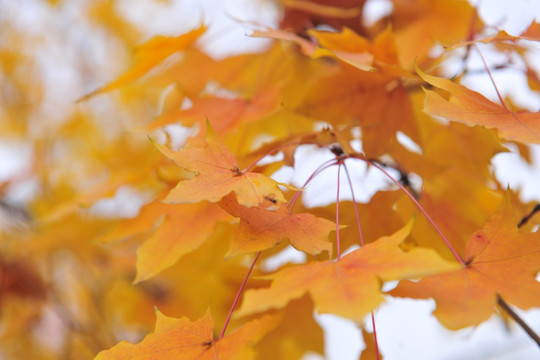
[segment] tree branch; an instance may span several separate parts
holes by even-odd
[[[497,302],[500,307],[521,326],[522,329],[528,334],[531,339],[535,341],[538,346],[540,346],[540,338],[528,325],[515,311],[510,307],[508,303],[505,302],[499,294],[497,294]]]
[[[526,224],[532,217],[535,213],[540,211],[540,204],[537,204],[535,207],[529,214],[522,218],[522,219],[517,226],[519,228],[520,228]]]

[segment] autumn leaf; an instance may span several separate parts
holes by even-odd
[[[218,205],[205,202],[198,204],[166,204],[156,200],[142,208],[139,214],[135,218],[122,222],[121,225],[100,239],[100,242],[108,242],[147,232],[155,226],[155,230],[150,232],[143,244],[137,249],[137,275],[134,283],[146,280],[172,265],[184,255],[198,248],[212,233],[217,222],[226,220],[230,218]]]
[[[313,31],[308,32],[315,37],[324,40],[329,37],[339,37],[338,41],[334,40],[333,42],[338,44],[336,48],[319,46],[293,33],[284,30],[274,29],[267,29],[263,31],[254,31],[251,36],[256,37],[266,37],[275,39],[292,41],[299,45],[303,53],[313,58],[318,58],[328,56],[337,58],[363,71],[374,71],[373,62],[373,55],[368,51],[368,47],[364,46],[363,39],[349,29],[345,28],[341,34]],[[361,44],[357,51],[343,50],[339,49],[339,45],[346,44],[352,39],[356,40],[356,42]]]
[[[265,37],[274,39],[279,40],[283,40],[292,41],[296,43],[304,54],[311,57],[315,57],[315,55],[317,48],[317,44],[305,39],[302,37],[295,34],[295,33],[284,30],[267,28],[263,30],[256,30],[251,33],[251,37]]]
[[[534,21],[530,25],[527,29],[522,32],[519,36],[514,36],[509,34],[503,30],[499,31],[496,35],[478,39],[460,42],[456,44],[447,47],[447,49],[453,49],[477,43],[481,43],[485,44],[508,41],[512,42],[516,42],[520,40],[527,40],[536,41],[540,40],[540,24]]]
[[[335,127],[348,126],[361,126],[362,130],[363,151],[370,158],[383,155],[391,144],[396,142],[396,132],[401,131],[418,144],[422,144],[417,123],[413,114],[411,101],[404,87],[395,80],[379,71],[371,72],[359,71],[348,66],[344,70],[336,75],[315,84],[311,88],[298,112],[329,122]]]
[[[197,248],[211,235],[217,222],[227,220],[228,216],[216,205],[204,203],[198,204],[163,204],[152,209],[165,216],[161,225],[139,248],[137,252],[137,274],[135,282],[145,280],[172,265],[185,254]]]
[[[295,0],[280,0],[287,8],[299,10],[308,13],[321,16],[337,18],[348,18],[359,17],[362,11],[360,7],[345,8],[322,4],[317,3],[304,0],[303,1]]]
[[[123,74],[113,81],[102,87],[82,97],[78,101],[85,100],[98,94],[119,88],[136,80],[144,75],[153,68],[175,52],[180,51],[186,48],[196,41],[206,30],[206,26],[202,25],[197,29],[193,30],[185,34],[175,37],[156,36],[144,43],[134,48],[136,60],[135,64]]]
[[[449,120],[461,122],[470,125],[480,125],[490,128],[496,128],[502,138],[527,143],[540,143],[540,112],[535,113],[526,111],[514,112],[489,100],[479,93],[446,79],[440,78],[426,74],[417,68],[418,74],[427,82],[437,88],[444,90],[450,95],[446,98],[432,90],[424,90],[426,94],[424,110],[432,115],[444,117]]]
[[[506,41],[510,41],[514,42],[522,39],[518,36],[514,36],[509,34],[505,31],[499,31],[496,35],[484,38],[460,42],[446,47],[447,50],[450,50],[466,46],[473,44],[480,43],[486,44],[490,43]]]
[[[300,299],[291,301],[283,311],[283,319],[279,325],[271,331],[258,343],[257,348],[259,351],[259,360],[299,360],[305,357],[306,351],[324,354],[324,342],[323,331],[313,317],[313,301],[306,295]]]
[[[364,5],[367,0],[279,0],[284,6],[284,13],[280,24],[280,28],[285,29],[290,29],[296,33],[305,35],[305,31],[309,24],[326,24],[335,29],[339,30],[345,26],[351,28],[356,31],[364,31],[364,27],[361,21]]]
[[[365,346],[364,350],[362,352],[359,360],[373,360],[375,359],[380,360],[384,359],[382,355],[380,355],[379,350],[376,345],[374,341],[374,334],[369,332],[362,327],[362,335]]]
[[[521,38],[534,41],[539,41],[540,39],[540,25],[537,21],[533,21],[529,27],[524,31],[520,34],[520,38]]]
[[[377,35],[373,42],[346,27],[344,27],[340,33],[326,31],[314,30],[309,30],[308,33],[318,41],[319,47],[315,52],[314,57],[329,56],[335,57],[348,64],[364,71],[380,71],[385,74],[398,78],[403,77],[412,78],[410,71],[400,68],[392,27],[388,26],[384,31]]]
[[[513,213],[509,195],[507,194],[502,204],[495,214],[488,220],[484,227],[472,236],[467,246],[465,259],[466,267],[446,273],[427,276],[416,283],[408,281],[402,282],[393,290],[389,292],[392,296],[419,298],[433,297],[438,305],[434,313],[442,324],[451,329],[456,329],[479,324],[487,319],[494,313],[496,306],[496,295],[499,294],[509,302],[523,309],[527,309],[540,305],[540,285],[535,278],[540,268],[540,233],[526,233],[518,230]]]
[[[186,318],[177,319],[165,316],[161,312],[156,311],[157,318],[154,333],[147,335],[139,344],[133,344],[123,341],[110,349],[99,353],[94,360],[148,359],[177,360],[184,359],[188,360],[219,359],[255,359],[255,354],[252,345],[260,340],[264,334],[279,324],[280,316],[268,316],[249,322],[233,333],[221,339],[214,339],[214,323],[209,311],[201,318],[193,322]]]
[[[331,255],[332,249],[332,244],[328,239],[329,231],[336,230],[336,225],[332,222],[308,213],[298,214],[290,214],[284,203],[275,203],[268,200],[260,206],[248,208],[239,204],[233,196],[229,195],[221,200],[220,205],[233,216],[240,218],[240,223],[231,241],[230,248],[228,254],[230,256],[243,253],[260,251],[272,247],[284,239],[288,239],[295,248],[313,255],[326,251]]]
[[[267,277],[273,280],[271,287],[246,291],[242,306],[238,312],[238,316],[284,307],[288,302],[309,292],[320,313],[332,313],[359,321],[368,313],[383,301],[380,288],[383,281],[413,278],[457,268],[458,264],[444,261],[432,250],[415,248],[408,252],[401,251],[399,244],[404,241],[411,229],[412,221],[407,225],[389,237],[384,237],[350,253],[336,261],[332,260],[320,262],[314,262],[285,269]]]
[[[156,143],[155,146],[165,155],[171,159],[178,165],[197,174],[193,179],[179,182],[175,188],[170,192],[165,201],[172,203],[194,203],[206,200],[210,202],[216,202],[233,191],[236,195],[239,203],[248,207],[255,206],[264,201],[265,196],[281,202],[285,201],[276,181],[261,174],[240,170],[237,162],[232,152],[221,142],[211,126],[207,126],[207,144],[203,147],[188,147],[177,151],[173,151],[162,145]]]
[[[174,123],[180,123],[185,126],[191,126],[195,124],[204,124],[206,118],[213,119],[220,119],[214,124],[216,133],[222,134],[230,132],[236,129],[239,125],[252,122],[270,115],[279,108],[280,96],[276,88],[271,88],[266,91],[259,93],[250,99],[238,98],[226,98],[214,96],[202,97],[196,100],[191,108],[184,110],[174,110],[163,115],[154,120],[146,129],[151,130],[165,126]]]
[[[423,0],[393,0],[394,11],[391,17],[387,21],[392,23],[394,30],[399,62],[405,69],[414,69],[414,63],[421,63],[430,56],[430,52],[436,43],[451,44],[464,40],[482,28],[482,22],[478,17],[475,9],[470,3],[463,1],[433,0],[429,1]]]
[[[395,232],[404,226],[408,220],[402,221],[396,217],[386,215],[395,207],[398,200],[406,195],[401,191],[397,190],[395,191],[380,191],[373,195],[370,201],[369,205],[360,203],[356,204],[362,232],[364,243],[371,243],[391,232]],[[340,201],[339,208],[339,220],[340,226],[349,225],[340,229],[340,242],[343,249],[360,245],[360,239],[356,219],[355,204],[351,201]],[[327,219],[335,219],[335,203],[324,207],[318,207],[306,209],[301,209],[301,211],[308,211],[312,214]],[[335,241],[335,232],[330,235],[331,241]],[[417,225],[418,219],[415,219],[415,229]]]

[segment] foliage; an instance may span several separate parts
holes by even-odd
[[[2,316],[1,320],[2,356],[24,358],[170,359],[236,358],[299,359],[309,352],[323,353],[323,334],[312,312],[337,314],[358,322],[367,345],[361,359],[381,358],[375,337],[361,323],[388,297],[433,298],[438,306],[434,313],[442,325],[453,330],[478,325],[500,312],[500,300],[525,310],[540,306],[540,238],[535,204],[522,201],[517,190],[497,182],[491,163],[494,156],[515,145],[524,159],[530,161],[528,144],[540,144],[540,113],[528,111],[500,96],[494,101],[463,85],[471,72],[468,59],[483,45],[507,59],[495,69],[485,62],[484,74],[516,64],[528,78],[531,91],[538,91],[538,75],[529,64],[527,41],[540,41],[540,25],[534,22],[521,35],[513,36],[483,24],[474,7],[461,0],[393,0],[393,11],[372,25],[363,20],[365,0],[276,1],[283,14],[277,28],[246,22],[254,36],[274,39],[260,52],[213,58],[201,49],[201,40],[212,24],[200,25],[182,34],[141,39],[140,32],[118,13],[115,0],[100,0],[90,5],[86,20],[116,41],[111,47],[130,46],[129,66],[108,55],[118,75],[81,94],[69,112],[52,113],[39,105],[49,100],[45,85],[31,75],[39,63],[40,36],[13,26],[6,17],[0,19],[1,128],[4,138],[26,143],[32,154],[29,167],[2,181],[4,222],[0,252]],[[328,185],[337,196],[328,206],[310,207],[298,200],[328,168],[337,168],[337,182]],[[367,203],[356,202],[358,186],[349,172],[359,162],[389,179]],[[330,157],[300,184],[278,182],[275,175],[299,167],[301,148]],[[269,260],[292,246],[306,255],[304,264],[287,263],[268,271]],[[104,211],[106,204],[125,205],[132,214]],[[21,200],[10,196],[30,183],[34,190]],[[383,282],[400,280],[396,288],[383,293]],[[446,64],[453,60],[460,68],[449,76]],[[64,2],[52,1],[42,5],[58,11]],[[340,198],[343,186],[348,187],[352,198]]]

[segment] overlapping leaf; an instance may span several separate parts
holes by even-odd
[[[392,15],[386,22],[391,23],[394,29],[399,59],[402,66],[407,69],[412,69],[415,63],[421,63],[430,57],[430,51],[437,42],[444,44],[451,44],[468,39],[469,36],[473,35],[481,28],[482,24],[476,13],[476,9],[469,3],[464,1],[432,0],[392,0],[394,8]]]
[[[229,195],[221,200],[220,205],[232,215],[241,219],[239,226],[231,240],[229,255],[235,255],[241,253],[260,251],[272,247],[284,239],[288,239],[296,249],[315,255],[323,251],[332,252],[332,244],[328,240],[329,233],[336,228],[336,224],[308,213],[296,214],[290,214],[286,207],[283,203],[275,203],[268,200],[260,206],[248,208],[240,205],[233,196]]]
[[[446,98],[432,90],[426,90],[425,111],[432,115],[444,117],[449,120],[457,121],[471,125],[480,125],[490,128],[496,128],[502,138],[527,143],[540,143],[540,112],[530,112],[526,111],[514,112],[489,100],[482,95],[461,85],[455,83],[450,80],[429,75],[416,68],[419,75],[426,81],[437,88],[444,90],[450,95]]]
[[[135,282],[145,280],[172,265],[181,257],[187,253],[199,247],[212,233],[217,222],[227,220],[229,216],[217,205],[204,202],[197,204],[164,204],[157,200],[143,207],[137,217],[124,222],[100,241],[109,241],[147,232],[161,219],[156,230],[152,232],[138,250],[137,263],[137,274]]]
[[[239,203],[248,207],[255,206],[264,201],[265,196],[278,201],[285,201],[276,181],[261,174],[243,171],[239,169],[238,164],[233,154],[219,139],[217,135],[211,127],[207,125],[207,144],[203,147],[187,147],[178,151],[173,151],[162,145],[156,144],[157,148],[165,155],[171,159],[178,165],[197,174],[193,179],[179,182],[175,188],[170,192],[165,201],[173,203],[196,203],[204,200],[216,202],[233,191],[236,195]]]
[[[325,56],[335,57],[363,71],[374,71],[373,62],[373,55],[370,51],[369,43],[364,39],[345,27],[344,32],[339,34],[310,31],[310,34],[316,37],[320,36],[323,41],[334,46],[329,48],[320,46],[305,39],[293,33],[277,29],[269,29],[262,31],[255,31],[251,36],[258,37],[267,37],[276,39],[292,41],[299,45],[303,53],[313,58],[319,58]],[[351,42],[351,39],[355,40],[356,48],[351,49],[350,44],[347,50],[343,45]],[[328,38],[336,38],[330,43]]]
[[[172,123],[180,123],[185,126],[191,126],[195,124],[204,124],[205,118],[214,119],[220,119],[215,124],[215,131],[221,134],[233,131],[240,125],[268,116],[274,112],[279,108],[279,94],[276,88],[271,88],[266,91],[262,92],[251,99],[214,97],[204,97],[196,100],[191,108],[184,110],[176,110],[169,112],[158,118],[147,128],[153,129],[165,126]]]
[[[223,359],[253,359],[255,355],[252,345],[261,339],[265,333],[279,324],[280,316],[267,316],[260,319],[251,321],[230,335],[218,340],[214,339],[214,323],[209,311],[200,319],[192,322],[187,318],[176,319],[168,317],[157,311],[156,327],[154,333],[147,335],[143,341],[138,344],[131,344],[125,341],[121,342],[111,349],[99,353],[95,360],[147,359],[178,360],[182,359],[189,360],[201,360],[206,359],[210,360]]]
[[[451,329],[456,329],[479,324],[487,319],[494,313],[496,305],[496,295],[499,294],[509,302],[523,309],[527,309],[540,305],[540,284],[535,278],[540,268],[540,232],[528,233],[519,231],[516,226],[509,195],[507,195],[499,210],[491,217],[484,227],[473,235],[467,246],[465,262],[466,267],[446,273],[427,276],[416,283],[408,281],[400,283],[390,294],[394,296],[403,296],[415,298],[434,298],[437,304],[437,308],[434,313],[442,324]]]
[[[185,34],[175,37],[157,36],[140,45],[135,48],[136,60],[135,64],[123,74],[113,81],[106,85],[84,96],[81,101],[95,95],[121,87],[141,77],[165,59],[174,53],[182,50],[194,43],[206,30],[205,26],[201,25],[198,29],[193,30]]]
[[[269,276],[273,281],[270,288],[251,290],[246,293],[239,314],[249,314],[284,307],[288,302],[309,292],[314,301],[319,312],[324,313],[332,313],[357,320],[361,319],[383,301],[380,289],[382,281],[412,278],[457,268],[459,264],[444,261],[432,250],[416,248],[406,252],[400,249],[399,244],[405,240],[412,226],[412,222],[391,236],[382,238],[350,253],[336,261],[313,262],[285,269]]]
[[[324,354],[324,342],[323,331],[313,317],[313,303],[309,296],[305,296],[300,299],[290,302],[287,307],[283,310],[283,319],[279,325],[271,331],[258,343],[257,350],[259,350],[259,360],[298,360],[303,359],[308,351],[313,353]]]

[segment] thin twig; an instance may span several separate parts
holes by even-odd
[[[497,294],[497,302],[500,307],[521,326],[522,329],[528,334],[531,339],[535,341],[540,348],[540,337],[528,325],[509,305],[509,304],[505,302],[499,294]]]
[[[261,254],[260,250],[256,255],[255,258],[248,271],[238,291],[231,307],[228,315],[222,330],[217,340],[219,340],[223,338],[231,317],[233,312],[242,293],[249,277],[257,261]]]
[[[340,190],[340,179],[341,163],[338,163],[337,185],[336,206],[336,238],[337,256],[336,260],[339,260],[341,256],[340,233],[339,224],[339,212]]]
[[[371,315],[371,316],[373,331],[373,337],[376,353],[376,359],[379,360],[380,360],[380,355],[378,343],[377,333],[376,329],[376,325],[375,320],[374,313],[372,310]]]
[[[456,259],[461,265],[466,266],[465,262],[461,258],[457,253],[446,237],[431,217],[414,197],[400,182],[395,179],[386,171],[382,167],[371,161],[364,159],[360,157],[356,157],[356,158],[364,161],[373,166],[382,172],[405,192],[410,199],[414,202],[417,207],[423,214],[433,227],[445,243],[452,253]]]
[[[522,219],[517,226],[519,228],[520,228],[526,224],[532,217],[536,213],[540,211],[540,204],[537,204],[534,208],[529,214],[522,218]]]
[[[362,247],[364,244],[363,232],[362,232],[357,203],[351,178],[347,167],[344,161],[343,164],[347,177],[352,196],[353,203],[355,212],[356,221],[360,239],[360,243]]]

